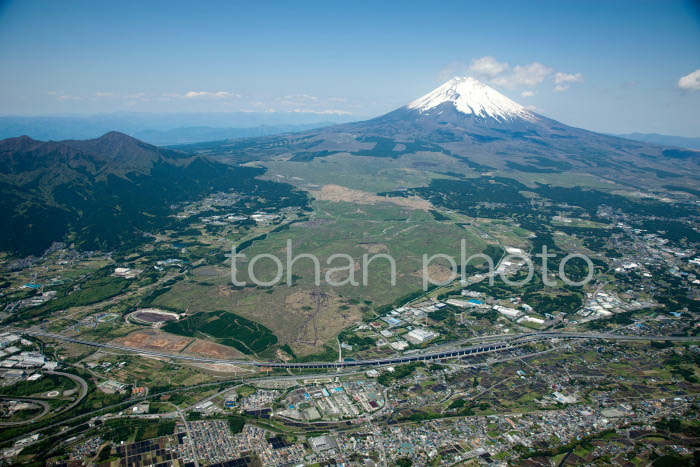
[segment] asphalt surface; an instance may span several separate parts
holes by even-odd
[[[169,353],[131,347],[108,343],[102,343],[41,331],[15,328],[11,331],[31,336],[48,338],[100,348],[123,351],[142,355],[204,363],[243,365],[259,367],[302,369],[309,368],[324,369],[389,365],[422,361],[449,359],[505,350],[524,343],[552,339],[589,339],[633,341],[700,341],[700,337],[656,336],[645,336],[602,333],[560,332],[555,331],[537,332],[507,336],[502,336],[499,341],[463,348],[448,349],[439,351],[430,351],[386,358],[348,361],[340,362],[316,362],[296,363],[276,362],[236,359],[220,359]]]
[[[48,413],[50,408],[48,403],[44,400],[32,398],[18,397],[12,397],[8,396],[6,397],[1,397],[0,399],[2,400],[19,401],[32,403],[38,405],[42,407],[42,412],[34,416],[30,419],[12,422],[0,422],[0,426],[3,427],[19,426],[29,424],[39,419]]]

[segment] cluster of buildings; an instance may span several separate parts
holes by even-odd
[[[51,360],[41,353],[34,350],[34,344],[30,341],[21,337],[16,334],[7,332],[0,335],[0,368],[9,369],[19,369],[26,370],[35,369],[54,370],[58,367],[58,363]]]
[[[243,197],[242,195],[235,193],[218,192],[198,201],[190,203],[181,208],[179,212],[176,216],[179,219],[185,219],[191,216],[204,212],[210,211],[217,208],[230,208],[235,206]],[[178,205],[170,205],[171,209],[178,209]]]
[[[587,292],[583,309],[577,313],[584,318],[580,322],[590,321],[591,320],[608,317],[616,313],[620,313],[647,308],[652,308],[659,305],[652,300],[637,299],[627,300],[623,300],[615,291],[609,290],[607,291],[600,289],[593,292]]]
[[[127,279],[132,279],[138,277],[143,271],[139,269],[135,269],[124,267],[117,267],[114,271],[113,275],[117,277],[121,277]]]
[[[128,390],[129,386],[128,384],[122,383],[118,381],[112,380],[106,380],[99,383],[98,388],[103,392],[109,394],[120,393],[124,393]]]
[[[279,214],[258,212],[251,215],[250,216],[237,214],[233,214],[213,215],[202,218],[202,222],[206,225],[219,226],[224,226],[236,223],[242,221],[250,220],[259,225],[267,225],[281,218]]]
[[[37,290],[39,292],[28,298],[12,301],[6,304],[3,312],[10,313],[16,312],[23,308],[38,306],[43,304],[56,297],[57,292],[52,290],[48,291],[40,291],[44,287],[39,284],[29,283],[22,286],[21,288]]]
[[[465,289],[461,291],[462,298],[447,298],[442,301],[428,300],[415,304],[403,306],[395,309],[373,322],[360,324],[351,330],[358,335],[373,338],[376,349],[388,348],[396,352],[400,352],[413,349],[435,341],[441,336],[439,322],[437,326],[431,318],[432,314],[450,307],[452,311],[457,310],[456,316],[458,324],[465,324],[464,315],[473,313],[482,314],[494,311],[512,323],[535,329],[543,328],[556,319],[553,315],[539,315],[533,308],[518,297],[502,300],[497,300],[480,292]],[[341,348],[352,351],[353,345],[341,341]]]
[[[509,320],[522,325],[538,328],[544,325],[547,320],[543,317],[537,314],[533,308],[518,297],[510,298],[506,300],[497,300],[487,296],[481,292],[466,290],[462,290],[461,294],[465,299],[448,299],[446,303],[460,308],[483,313],[493,310]]]
[[[233,223],[242,221],[248,219],[248,216],[232,214],[227,215],[214,215],[202,218],[202,222],[206,225],[221,226],[225,226]]]
[[[91,361],[84,364],[88,369],[101,372],[107,374],[115,370],[123,368],[127,365],[126,361],[117,362],[115,363],[108,361]]]
[[[239,404],[241,409],[250,411],[263,409],[271,407],[273,404],[281,395],[280,391],[272,390],[259,389],[254,393],[241,399]]]
[[[433,341],[439,337],[440,333],[428,326],[427,318],[428,314],[447,306],[443,303],[428,301],[417,305],[401,307],[391,311],[378,320],[367,324],[361,324],[353,331],[358,332],[368,331],[373,332],[377,348],[390,348],[396,351],[403,351],[414,345],[421,345]],[[352,345],[342,344],[345,349],[352,350]]]
[[[276,412],[275,415],[293,420],[312,421],[321,419],[328,420],[355,419],[375,412],[382,408],[385,403],[383,393],[377,384],[371,381],[359,381],[355,382],[333,383],[309,388],[303,387],[290,392],[285,399],[285,408]]]
[[[186,464],[193,461],[193,457],[208,465],[248,465],[248,460],[253,456],[258,456],[262,465],[277,467],[293,465],[305,465],[306,451],[302,443],[288,443],[282,436],[276,436],[264,429],[251,424],[246,424],[241,432],[233,435],[227,423],[221,420],[187,422],[187,428],[182,423],[177,427],[179,443],[178,448],[178,455]]]
[[[93,329],[97,328],[99,324],[113,321],[119,317],[118,313],[106,312],[100,312],[81,317],[78,321],[72,322],[65,327],[64,330],[74,331],[78,332],[84,329]]]
[[[240,457],[240,453],[236,448],[233,436],[227,423],[222,420],[212,420],[208,421],[195,421],[187,422],[188,427],[181,426],[179,432],[189,436],[181,446],[181,457],[184,459],[192,459],[194,450],[194,455],[197,459],[211,463],[221,462]]]
[[[101,436],[96,436],[74,446],[71,450],[70,455],[70,459],[79,460],[85,459],[87,457],[91,457],[97,454],[99,448],[103,445],[104,441]]]
[[[697,290],[700,285],[700,252],[695,244],[688,242],[681,244],[674,243],[658,234],[630,226],[627,222],[617,221],[614,226],[624,233],[611,236],[614,248],[624,254],[620,257],[613,259],[612,266],[617,274],[636,273],[651,284],[654,278],[651,268],[660,267],[664,269],[671,275],[682,280],[687,286]]]
[[[188,204],[182,208],[175,214],[175,218],[182,220],[205,213],[227,211],[229,211],[222,214],[215,214],[202,217],[201,220],[204,225],[221,226],[225,226],[248,220],[252,221],[257,224],[266,225],[279,220],[283,216],[293,211],[297,211],[297,208],[288,207],[283,209],[278,213],[264,212],[260,211],[250,215],[244,214],[237,207],[245,197],[236,193],[218,193],[200,201]]]
[[[488,464],[517,459],[520,453],[519,446],[534,449],[565,444],[608,429],[621,430],[620,435],[623,439],[630,430],[645,430],[655,431],[654,421],[680,415],[687,410],[693,401],[686,398],[677,398],[621,403],[612,402],[597,407],[585,406],[573,406],[560,410],[552,410],[533,414],[511,415],[496,415],[456,418],[446,418],[419,423],[382,426],[377,425],[353,431],[337,433],[334,438],[336,448],[333,453],[335,459],[357,459],[352,465],[390,465],[400,458],[409,458],[414,466],[441,465],[451,465],[473,459]]]

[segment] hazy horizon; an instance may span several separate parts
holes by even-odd
[[[6,66],[0,81],[0,115],[102,114],[115,112],[204,113],[220,111],[305,114],[361,120],[387,113],[426,93],[454,75],[475,75],[512,99],[541,114],[573,126],[609,133],[643,132],[690,136],[700,135],[700,16],[695,2],[541,3],[536,10],[528,5],[496,2],[485,5],[455,3],[437,8],[427,5],[401,6],[389,4],[373,7],[371,16],[362,4],[341,7],[324,4],[307,4],[302,7],[279,4],[248,5],[245,10],[225,2],[210,2],[207,8],[193,9],[186,2],[98,4],[90,2],[10,2],[0,6],[0,58]]]

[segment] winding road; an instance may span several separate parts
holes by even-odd
[[[42,410],[39,414],[35,415],[30,419],[11,422],[0,422],[0,427],[4,427],[19,426],[32,423],[39,419],[48,413],[50,408],[48,403],[43,400],[30,398],[5,396],[0,398],[0,400],[15,401],[26,402],[34,404],[41,406]]]
[[[41,406],[43,410],[40,414],[34,416],[27,420],[12,422],[0,422],[0,426],[19,426],[33,423],[46,415],[49,411],[50,407],[46,400],[34,397],[17,397],[5,396],[0,398],[3,400],[13,400],[17,401],[30,402]],[[86,381],[77,375],[69,373],[54,371],[46,371],[45,374],[57,375],[69,378],[79,387],[79,395],[72,403],[65,407],[60,409],[56,414],[70,410],[82,401],[88,393],[88,385]]]

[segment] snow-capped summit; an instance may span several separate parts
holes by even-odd
[[[461,113],[482,118],[493,118],[501,121],[505,120],[522,119],[529,121],[536,121],[536,116],[522,106],[485,84],[472,77],[455,77],[431,92],[408,104],[407,108],[424,113],[445,103],[452,103],[456,110]]]

